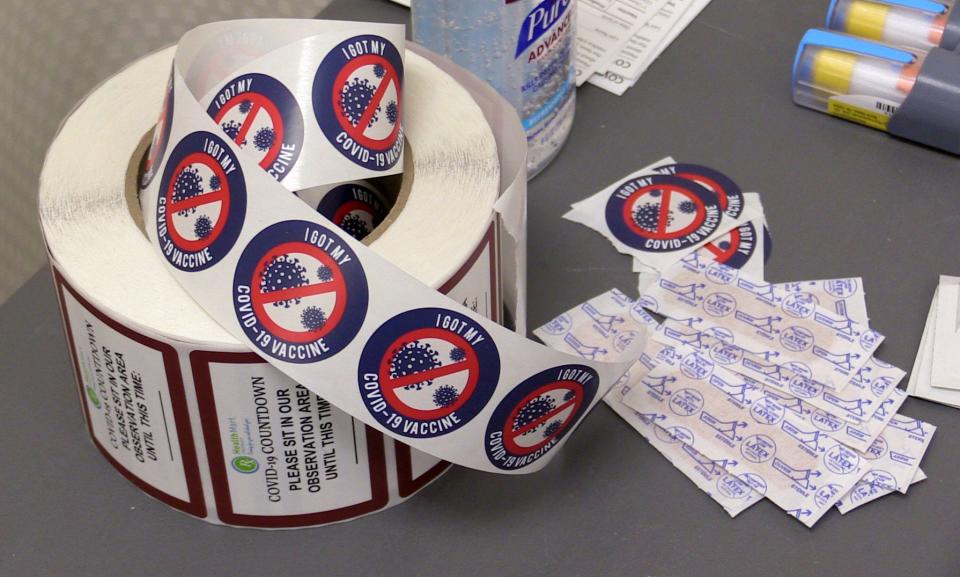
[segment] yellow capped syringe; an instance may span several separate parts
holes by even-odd
[[[935,47],[927,51],[899,48],[858,37],[824,30],[809,30],[799,45],[793,69],[793,95],[796,103],[831,115],[879,129],[901,137],[960,154],[960,53]]]
[[[926,50],[937,46],[953,51],[960,43],[960,10],[954,15],[952,0],[832,0],[827,18],[827,28],[896,46]]]

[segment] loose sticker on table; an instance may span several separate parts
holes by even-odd
[[[695,245],[717,231],[723,215],[718,196],[695,182],[677,177],[654,175],[629,180],[617,188],[607,201],[605,217],[608,228],[619,241],[634,249],[652,252],[671,252]]]
[[[734,181],[719,171],[700,165],[682,163],[655,167],[655,171],[662,174],[673,175],[685,179],[693,181],[714,193],[717,197],[722,211],[733,219],[739,217],[744,208],[744,199],[742,190]]]
[[[756,230],[752,223],[749,222],[741,226],[731,230],[717,239],[705,244],[703,248],[714,256],[714,260],[735,269],[742,269],[755,253],[758,240]]]

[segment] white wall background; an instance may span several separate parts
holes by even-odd
[[[0,279],[0,304],[12,294],[46,262],[36,211],[37,182],[44,154],[61,120],[83,96],[99,83],[135,59],[174,42],[187,30],[199,24],[216,20],[257,17],[312,17],[329,4],[328,0],[0,0],[0,109]]]

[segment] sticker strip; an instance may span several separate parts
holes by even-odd
[[[204,58],[201,48],[212,30],[204,25],[186,34],[179,44],[173,68],[173,112],[169,123],[157,128],[171,144],[165,148],[162,169],[142,195],[148,235],[175,278],[206,312],[241,342],[284,373],[371,427],[442,459],[490,472],[523,473],[539,470],[629,364],[583,360],[537,345],[437,293],[350,237],[290,193],[260,164],[260,160],[211,117],[197,99],[209,91],[187,72]],[[353,163],[348,172],[329,176],[332,182],[371,177],[394,160],[395,129],[372,119],[379,114],[389,116],[386,99],[402,80],[402,61],[386,57],[405,43],[403,26],[310,21],[296,24],[306,31],[294,41],[321,60],[311,71],[314,117],[304,114],[305,122],[317,122],[327,138],[346,148],[333,152]],[[219,207],[199,236],[178,227],[179,216],[206,205]],[[387,71],[370,99],[353,99],[353,85],[379,78],[379,66]],[[639,351],[627,350],[623,358],[634,359]],[[257,62],[270,63],[270,52]]]

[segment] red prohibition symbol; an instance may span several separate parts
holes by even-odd
[[[215,242],[225,226],[230,206],[230,194],[227,176],[218,162],[206,153],[195,152],[188,155],[176,166],[165,193],[167,208],[165,219],[168,231],[174,243],[184,251],[198,252],[210,246]],[[205,238],[189,239],[181,235],[174,222],[174,215],[214,203],[219,203],[219,210],[209,234]],[[174,201],[174,190],[178,175],[196,165],[201,165],[211,171],[220,183],[219,187],[178,201]]]
[[[339,106],[334,106],[333,110],[340,125],[347,134],[356,142],[368,148],[379,150],[392,147],[400,128],[400,122],[395,122],[390,133],[382,138],[372,138],[365,135],[371,120],[387,94],[388,89],[392,84],[399,93],[399,85],[397,73],[390,61],[383,57],[375,54],[368,54],[353,59],[347,63],[339,73],[333,83],[332,102],[337,102],[341,96],[341,92],[347,84],[354,72],[365,66],[383,66],[384,74],[361,117],[355,125],[350,120]],[[398,109],[398,118],[400,113]]]
[[[325,252],[316,246],[300,242],[288,242],[279,245],[265,254],[256,264],[250,290],[254,313],[267,330],[275,336],[293,343],[302,343],[313,342],[325,336],[337,327],[347,308],[349,298],[342,271],[336,261]],[[277,258],[290,256],[295,254],[306,255],[318,261],[330,271],[330,280],[305,284],[298,286],[263,292],[259,279],[263,278],[268,268]],[[317,329],[293,330],[284,327],[271,317],[267,306],[279,302],[290,300],[330,294],[334,297],[333,306],[323,308],[330,311],[324,324]]]
[[[334,224],[341,225],[345,217],[354,212],[360,212],[370,217],[369,221],[373,222],[376,218],[376,216],[372,211],[370,205],[364,202],[356,200],[352,200],[344,203],[341,207],[338,208],[334,215],[334,218],[331,219]]]
[[[214,120],[219,124],[228,113],[235,109],[245,106],[244,102],[249,102],[250,109],[245,112],[239,111],[243,117],[243,121],[233,140],[238,146],[245,148],[248,134],[262,112],[269,118],[269,126],[274,132],[273,142],[269,149],[265,151],[259,165],[266,170],[278,157],[284,140],[284,126],[281,112],[273,102],[264,95],[254,92],[245,92],[236,95],[225,103],[215,117]]]
[[[677,176],[693,181],[703,186],[717,195],[721,210],[726,211],[728,207],[729,203],[725,188],[716,181],[702,174],[679,172]]]
[[[685,237],[697,229],[706,218],[706,208],[702,199],[691,191],[673,184],[655,183],[636,190],[623,204],[622,213],[623,220],[632,232],[642,237],[663,240]],[[651,199],[650,205],[659,203],[658,221],[649,229],[638,226],[633,218],[633,210],[635,206]],[[679,227],[673,227],[674,213],[684,213],[683,209],[675,210],[682,204],[693,208],[688,218],[684,218]]]
[[[503,427],[503,445],[513,455],[525,455],[535,452],[563,434],[569,425],[574,421],[585,398],[583,386],[579,382],[566,380],[548,383],[536,389],[523,398],[510,413]],[[551,396],[558,395],[562,399],[566,399],[554,408],[516,428],[514,427],[522,410],[540,397]],[[543,428],[542,440],[532,445],[521,444],[522,436]],[[560,426],[552,426],[553,430],[548,430],[553,422],[559,422]]]
[[[480,363],[477,355],[470,343],[458,335],[439,328],[423,328],[404,334],[391,343],[379,366],[379,373],[382,393],[385,399],[395,411],[406,417],[423,421],[440,419],[455,412],[468,402],[476,389],[479,378]],[[391,377],[391,362],[393,354],[408,343],[422,341],[427,339],[443,341],[451,345],[454,350],[458,349],[463,352],[463,358],[445,365],[401,376]],[[398,391],[406,387],[428,381],[445,378],[466,379],[455,401],[449,405],[431,409],[418,409],[403,401]]]
[[[714,255],[716,261],[722,263],[726,262],[735,255],[740,245],[741,235],[740,228],[730,230],[729,235],[728,244],[725,249],[713,242],[709,242],[703,246]]]

